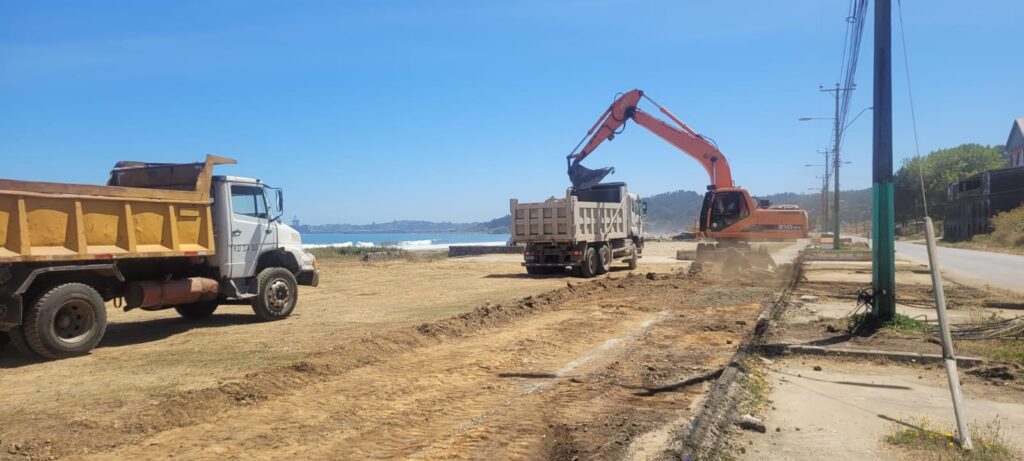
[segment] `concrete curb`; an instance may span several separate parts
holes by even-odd
[[[464,246],[449,246],[448,257],[456,257],[471,256],[489,254],[522,254],[524,247],[503,245],[497,246],[473,246],[468,245]]]
[[[745,339],[703,401],[699,412],[691,420],[687,426],[679,430],[678,440],[663,454],[665,459],[697,460],[711,458],[722,451],[731,427],[738,416],[738,411],[746,393],[745,388],[749,372],[744,366],[744,362],[759,349],[766,333],[771,329],[771,325],[781,314],[786,307],[788,299],[796,285],[802,277],[802,256],[798,256],[792,265],[793,270],[790,280],[777,299],[764,305],[755,325],[753,333]]]
[[[759,350],[765,354],[775,356],[789,354],[796,354],[826,356],[838,356],[875,359],[885,359],[905,362],[924,363],[943,363],[943,357],[938,354],[933,354],[906,352],[840,348],[781,343],[760,345]],[[987,359],[972,357],[957,357],[957,364],[964,367],[972,367],[988,363]]]
[[[805,252],[803,256],[805,261],[872,261],[872,253],[869,251],[852,251],[830,252]]]

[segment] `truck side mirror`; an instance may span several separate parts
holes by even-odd
[[[647,202],[643,201],[642,200],[641,205],[642,214],[645,215],[647,214],[647,210],[648,210],[647,206]]]
[[[283,189],[276,189],[276,194],[277,210],[280,215],[283,215],[284,202],[283,195]]]

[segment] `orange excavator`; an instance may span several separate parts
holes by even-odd
[[[682,151],[700,163],[708,173],[711,182],[704,197],[699,219],[699,230],[702,237],[718,240],[718,246],[749,248],[749,241],[767,241],[790,240],[806,237],[809,230],[807,212],[793,205],[772,206],[768,200],[755,200],[748,191],[734,185],[728,161],[714,143],[690,128],[666,109],[648,97],[640,90],[635,89],[618,97],[591,128],[577,147],[567,158],[570,179],[576,188],[586,188],[599,182],[612,169],[591,170],[579,164],[604,141],[613,139],[630,119]],[[677,125],[672,125],[638,108],[641,99],[646,99]]]

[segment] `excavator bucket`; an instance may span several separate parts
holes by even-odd
[[[577,162],[573,162],[569,168],[568,173],[571,183],[575,189],[589,189],[598,184],[608,175],[614,172],[614,167],[599,168],[595,170],[584,167]]]

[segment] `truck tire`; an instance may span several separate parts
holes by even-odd
[[[175,309],[180,316],[186,319],[202,319],[210,317],[218,307],[218,302],[214,301],[210,302],[199,302],[175,307]]]
[[[628,261],[628,268],[631,270],[636,270],[638,263],[638,250],[634,247],[631,252],[631,256]]]
[[[98,344],[104,335],[107,324],[106,309],[102,298],[96,290],[87,285],[79,283],[67,283],[56,286],[45,293],[26,310],[22,330],[27,347],[38,356],[48,359],[56,359],[86,354]]]
[[[608,245],[602,245],[598,251],[599,263],[598,270],[597,274],[604,274],[609,272],[611,264],[612,258],[612,251]]]
[[[2,351],[10,341],[10,337],[8,333],[6,332],[0,332],[0,351]]]
[[[257,276],[257,295],[252,305],[254,312],[260,319],[268,321],[280,320],[289,316],[294,309],[298,300],[297,282],[291,271],[280,267],[272,267],[262,270]]]
[[[584,278],[591,278],[598,274],[600,264],[596,250],[592,247],[588,247],[585,251],[579,267],[579,275]]]

